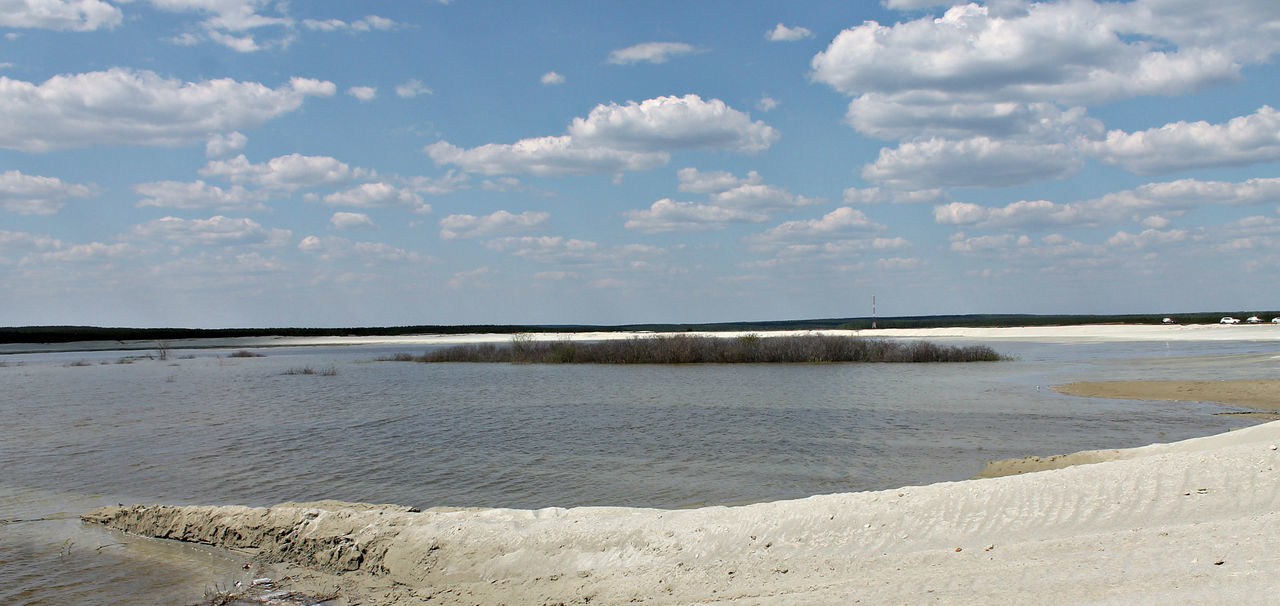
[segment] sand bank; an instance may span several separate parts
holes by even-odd
[[[1070,395],[1090,397],[1150,400],[1187,401],[1208,401],[1268,411],[1280,411],[1280,379],[1258,379],[1252,380],[1198,381],[1129,381],[1077,382],[1053,387],[1059,392]]]
[[[740,506],[677,510],[587,507],[574,509],[429,511],[335,503],[285,504],[271,508],[134,506],[102,508],[86,515],[84,520],[139,534],[257,550],[262,558],[299,565],[288,572],[295,586],[336,587],[346,599],[366,604],[589,603],[748,603],[752,604],[873,603],[1076,603],[1263,602],[1280,592],[1280,553],[1273,549],[1280,539],[1280,423],[1270,423],[1209,437],[1126,450],[1118,460],[1033,474]]]

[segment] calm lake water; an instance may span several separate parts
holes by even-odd
[[[1047,386],[1073,380],[1280,377],[1274,342],[1056,344],[993,343],[1016,361],[945,365],[818,365],[566,366],[373,362],[375,357],[425,348],[361,346],[263,349],[259,358],[227,358],[231,350],[170,351],[170,359],[117,363],[135,351],[0,356],[0,519],[65,518],[0,524],[0,604],[194,603],[206,589],[239,578],[241,558],[222,551],[141,539],[80,525],[74,516],[102,504],[137,503],[265,505],[322,498],[419,506],[539,507],[613,505],[671,508],[764,501],[968,478],[991,459],[1140,445],[1210,434],[1250,423],[1215,405],[1116,401],[1060,396]],[[306,366],[334,374],[286,374]]]

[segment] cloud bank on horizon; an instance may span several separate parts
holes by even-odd
[[[769,3],[760,1],[594,7],[484,1],[0,0],[0,325],[55,324],[225,326],[687,322],[869,315],[872,294],[882,314],[1158,312],[1280,308],[1280,118],[1273,84],[1280,80],[1280,2],[1251,0],[1215,5],[1179,0],[1028,0]]]

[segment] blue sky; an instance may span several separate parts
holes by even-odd
[[[810,2],[595,2],[171,0],[0,0],[0,325],[81,324],[124,326],[336,326],[417,324],[702,322],[870,315],[873,294],[882,315],[974,313],[1119,313],[1270,309],[1280,306],[1280,70],[1280,2],[1170,0],[948,3],[925,0]]]

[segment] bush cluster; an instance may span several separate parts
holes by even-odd
[[[894,341],[847,336],[806,335],[767,337],[751,334],[733,338],[680,335],[652,336],[584,343],[568,341],[538,342],[519,334],[508,345],[488,344],[466,344],[427,352],[420,356],[401,354],[380,359],[393,361],[442,362],[644,364],[894,362],[954,362],[995,361],[1003,358],[987,346],[951,346],[922,341]]]

